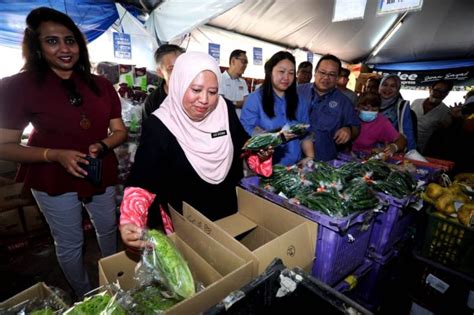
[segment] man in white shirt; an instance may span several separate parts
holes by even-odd
[[[453,85],[452,81],[439,80],[433,83],[429,90],[430,94],[428,98],[424,99],[417,99],[412,102],[411,108],[415,113],[417,117],[417,131],[418,129],[417,137],[418,151],[423,154],[425,150],[425,146],[433,132],[440,128],[446,128],[451,124],[452,118],[451,120],[450,110],[448,106],[442,102],[452,89]]]
[[[233,50],[229,58],[229,69],[223,73],[219,88],[219,94],[234,104],[237,114],[240,119],[240,112],[246,98],[249,93],[247,83],[242,77],[248,63],[246,52],[242,50]]]

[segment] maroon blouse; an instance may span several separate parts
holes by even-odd
[[[82,108],[72,106],[69,101],[69,93],[61,83],[62,81],[53,71],[49,71],[39,83],[35,74],[27,71],[0,80],[0,128],[22,130],[31,122],[34,128],[28,140],[28,145],[56,149],[73,149],[87,154],[89,145],[107,137],[110,119],[121,118],[121,107],[119,98],[112,85],[105,78],[94,76],[95,81],[100,90],[100,96],[96,95],[78,76],[73,74],[71,78],[75,82],[76,90],[83,98]],[[69,192],[76,192],[82,197],[90,196],[104,191],[107,186],[116,184],[118,172],[117,167],[118,163],[114,152],[110,151],[103,159],[102,185],[96,188],[86,180],[74,176],[66,172],[60,163],[22,163],[16,180],[25,182],[25,188],[32,188],[46,192],[51,195],[57,195]],[[81,117],[81,110],[91,122],[91,127],[85,131],[80,125]]]

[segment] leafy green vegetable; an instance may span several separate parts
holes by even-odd
[[[65,314],[70,315],[94,315],[99,314],[104,311],[108,314],[113,315],[125,315],[126,313],[124,309],[118,304],[112,301],[110,295],[103,293],[105,294],[100,294],[87,298],[83,301],[73,306],[72,308],[65,312]]]
[[[180,298],[187,298],[191,296],[195,293],[195,287],[193,278],[190,270],[186,262],[169,238],[162,233],[156,230],[148,230],[148,241],[154,243],[154,250],[145,257],[149,263],[157,268],[164,279],[162,279],[165,285]]]
[[[281,137],[279,132],[275,132],[277,133],[264,133],[251,137],[246,143],[243,148],[243,149],[256,151],[255,150],[265,149],[271,146],[275,147],[283,143],[283,141]]]
[[[51,308],[47,307],[46,308],[34,310],[34,311],[27,313],[30,315],[54,315],[54,311]]]
[[[142,288],[132,294],[133,302],[134,300],[135,305],[133,309],[133,313],[139,315],[143,315],[156,313],[158,311],[163,311],[168,309],[179,302],[179,300],[171,298],[167,298],[162,296],[162,290],[160,287],[152,286],[149,286]]]

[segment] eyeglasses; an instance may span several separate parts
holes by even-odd
[[[335,79],[339,76],[338,75],[337,73],[328,73],[323,71],[317,70],[316,73],[323,77],[326,77],[330,79]]]
[[[78,107],[82,105],[83,101],[82,95],[77,91],[74,81],[70,79],[66,80],[63,80],[62,83],[68,93],[68,99],[70,104],[76,107]]]
[[[248,64],[248,59],[244,58],[234,58],[240,60],[244,65]]]

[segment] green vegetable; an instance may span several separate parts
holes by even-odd
[[[51,308],[47,307],[46,308],[34,310],[34,311],[27,313],[30,315],[54,315],[54,311]]]
[[[179,302],[179,300],[171,298],[167,298],[162,296],[162,290],[160,287],[152,286],[149,286],[142,288],[131,295],[135,304],[133,308],[133,314],[141,315],[152,314],[158,311],[163,311],[168,309]]]
[[[190,270],[186,262],[183,258],[170,239],[162,233],[156,230],[149,230],[148,233],[149,241],[154,244],[154,250],[149,253],[146,258],[148,262],[156,268],[164,279],[161,279],[168,288],[180,298],[187,298],[191,296],[195,293],[195,287],[193,278]]]
[[[297,136],[301,136],[307,133],[308,129],[310,126],[309,124],[305,124],[297,123],[298,124],[291,125],[288,130],[288,132],[292,133]]]
[[[87,298],[83,301],[73,306],[72,308],[65,312],[65,314],[70,315],[95,315],[104,312],[111,315],[125,315],[126,313],[124,309],[120,305],[113,301],[110,295],[103,293]]]
[[[275,133],[264,133],[251,137],[246,143],[243,148],[243,149],[250,150],[254,151],[262,149],[265,149],[271,146],[275,147],[283,143],[283,141],[281,137],[279,132]]]

